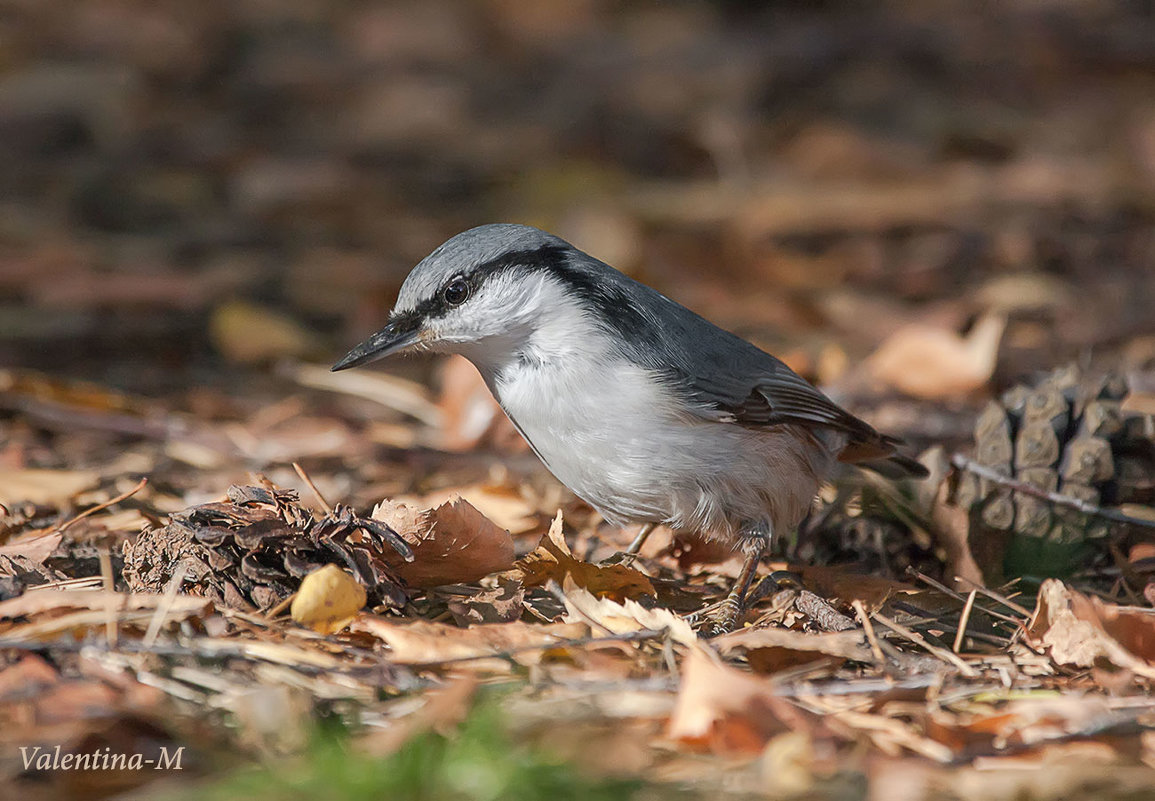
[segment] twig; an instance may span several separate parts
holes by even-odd
[[[1032,616],[1033,612],[1007,598],[1007,597],[993,591],[965,578],[960,576],[958,580],[965,582],[970,585],[972,589],[983,595],[996,601],[1028,618]],[[1023,621],[1015,621],[1017,625],[1022,625]]]
[[[877,664],[881,665],[885,665],[885,657],[879,644],[875,631],[863,604],[859,599],[852,600],[852,606],[864,630],[868,642]]]
[[[965,677],[976,677],[980,674],[956,654],[946,649],[934,645],[929,642],[920,634],[888,618],[882,614],[877,612],[873,615],[880,623],[922,647],[933,655],[955,666]]]
[[[977,590],[971,590],[967,597],[966,603],[960,617],[959,625],[952,647],[954,653],[959,653],[966,630],[977,593]]]
[[[115,605],[118,599],[115,590],[110,554],[106,548],[101,548],[98,552],[98,557],[103,587],[106,597],[105,604],[106,620],[105,629],[106,639],[110,650],[114,650],[117,646],[118,636],[118,629]]]
[[[92,507],[80,513],[56,528],[55,532],[63,532],[74,524],[80,520],[127,499],[142,489],[146,485],[148,481],[147,477],[142,477],[138,484],[128,491],[116,497]]]
[[[1112,509],[1105,509],[1095,504],[1056,492],[1048,491],[1003,475],[991,468],[959,454],[955,454],[950,461],[954,466],[1009,489],[1090,515],[1120,523],[1155,529],[1155,521],[1134,517]]]
[[[298,462],[293,462],[292,466],[301,479],[312,492],[317,500],[328,515],[333,516],[334,512],[332,507],[326,500]]]
[[[967,600],[965,596],[912,567],[908,567],[906,572],[935,589],[965,604]],[[1020,626],[1022,621],[1018,618],[985,607],[979,606],[982,611],[994,617]]]
[[[427,662],[411,663],[410,667],[426,668],[477,660],[508,658],[519,653],[556,648],[577,647],[612,642],[622,642],[641,641],[660,638],[666,635],[666,630],[641,629],[636,631],[593,637],[562,639],[556,641],[522,646],[492,653],[482,653]]]
[[[292,604],[298,593],[294,592],[266,612],[264,616],[267,620],[271,620],[281,613]]]

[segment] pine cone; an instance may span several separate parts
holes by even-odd
[[[1136,503],[1147,504],[1155,500],[1155,422],[1151,415],[1126,414],[1121,405],[1128,392],[1125,380],[1115,374],[1096,381],[1085,381],[1074,366],[1054,371],[1034,386],[1017,386],[986,406],[975,423],[975,462],[1005,477],[1049,493],[1076,499],[1101,508]],[[958,476],[953,501],[971,512],[970,543],[975,554],[991,555],[992,548],[1004,552],[1007,574],[1062,575],[1088,553],[1090,543],[1111,533],[1110,522],[963,470]]]
[[[359,519],[348,508],[338,508],[332,516],[319,518],[300,506],[295,491],[251,486],[232,486],[228,492],[229,502],[198,505],[174,515],[167,526],[147,530],[124,547],[124,578],[131,591],[163,592],[179,566],[184,565],[183,591],[208,597],[220,604],[239,609],[269,609],[295,592],[304,576],[328,562],[348,567],[366,588],[371,603],[398,607],[406,603],[406,591],[385,559],[396,535],[381,530],[381,523]]]

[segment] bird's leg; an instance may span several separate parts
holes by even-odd
[[[761,531],[747,533],[743,538],[746,556],[739,574],[727,596],[720,602],[690,615],[686,618],[703,636],[711,637],[734,630],[747,608],[749,590],[762,557],[768,547],[770,539],[768,533]]]
[[[638,554],[641,548],[649,536],[658,525],[654,522],[647,522],[642,527],[625,552],[627,554]]]

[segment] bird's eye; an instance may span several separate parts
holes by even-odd
[[[470,292],[470,288],[467,282],[462,278],[454,278],[442,289],[442,296],[445,302],[451,306],[457,306],[463,303],[468,299]]]

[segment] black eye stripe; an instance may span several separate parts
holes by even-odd
[[[410,312],[406,316],[412,315],[419,319],[427,319],[439,317],[456,307],[445,298],[445,289],[454,280],[461,279],[468,285],[468,297],[472,297],[493,276],[515,269],[531,271],[542,270],[553,270],[564,258],[564,247],[548,245],[536,249],[510,252],[477,266],[464,275],[456,276],[440,288],[434,296],[421,302]]]

